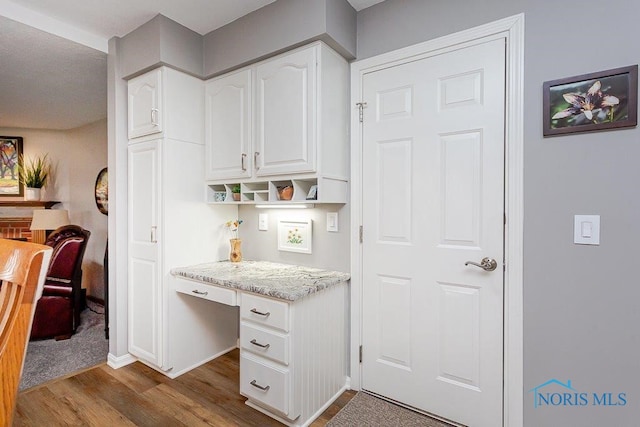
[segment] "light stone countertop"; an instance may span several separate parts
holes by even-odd
[[[251,292],[289,301],[293,301],[350,279],[350,275],[346,273],[301,266],[260,261],[244,261],[236,263],[225,261],[221,261],[171,269],[171,274],[178,277],[182,277],[219,286]]]

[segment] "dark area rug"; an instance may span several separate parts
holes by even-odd
[[[61,377],[79,370],[94,366],[107,361],[108,347],[108,341],[105,337],[104,326],[104,307],[88,300],[87,307],[81,314],[81,322],[75,334],[68,340],[56,341],[52,339],[29,342],[20,387],[21,391],[35,386],[55,378]]]
[[[451,425],[391,403],[363,392],[358,392],[344,408],[334,417],[327,423],[327,427],[379,426],[426,427],[451,427]]]

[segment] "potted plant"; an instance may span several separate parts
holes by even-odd
[[[234,201],[240,201],[240,196],[241,188],[240,184],[235,184],[232,188],[232,196]]]
[[[47,153],[43,156],[37,156],[27,161],[21,154],[18,169],[18,175],[19,181],[25,186],[25,200],[32,201],[40,200],[41,194],[41,188],[45,186],[50,172],[50,165]]]

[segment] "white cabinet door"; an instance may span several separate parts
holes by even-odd
[[[251,177],[253,154],[250,150],[252,125],[251,120],[251,70],[247,69],[209,81],[206,86],[205,122],[206,129],[205,172],[207,180]]]
[[[256,160],[256,175],[260,176],[289,173],[314,172],[316,167],[317,103],[317,74],[316,70],[317,46],[314,46],[264,63],[256,67],[256,146],[254,155]]]
[[[160,178],[161,170],[160,141],[149,141],[129,146],[128,173],[128,184],[129,270],[128,274],[129,322],[129,349],[130,353],[158,366],[162,366],[160,328],[161,330],[162,297],[160,283],[160,264],[159,241],[162,237],[160,233]]]
[[[157,69],[135,78],[129,81],[128,86],[128,135],[129,139],[151,134],[162,132],[163,128],[162,81],[162,69]]]

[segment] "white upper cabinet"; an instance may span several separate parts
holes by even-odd
[[[308,45],[208,81],[206,85],[206,161],[207,201],[231,202],[231,189],[242,183],[240,203],[280,202],[274,193],[279,186],[294,185],[293,201],[304,202],[310,199],[320,203],[346,203],[349,172],[349,147],[348,62],[321,41]],[[221,199],[214,198],[216,193],[226,193],[226,197]]]
[[[205,99],[205,132],[206,144],[205,157],[206,161],[205,170],[206,180],[243,178],[251,176],[253,161],[253,154],[251,150],[252,128],[251,124],[252,88],[251,82],[252,74],[250,69],[246,69],[211,80],[206,84]]]
[[[161,70],[158,69],[135,78],[129,81],[128,86],[128,136],[130,139],[146,135],[162,132],[163,121],[162,88],[162,77]]]
[[[199,79],[166,67],[160,67],[128,81],[128,136],[131,143],[162,137],[188,142],[203,144],[204,138],[204,128],[203,124],[204,108],[203,82]]]
[[[291,173],[316,172],[316,163],[317,83],[316,65],[317,59],[317,47],[313,47],[270,60],[256,67],[256,137],[255,160],[256,176],[264,176]]]

